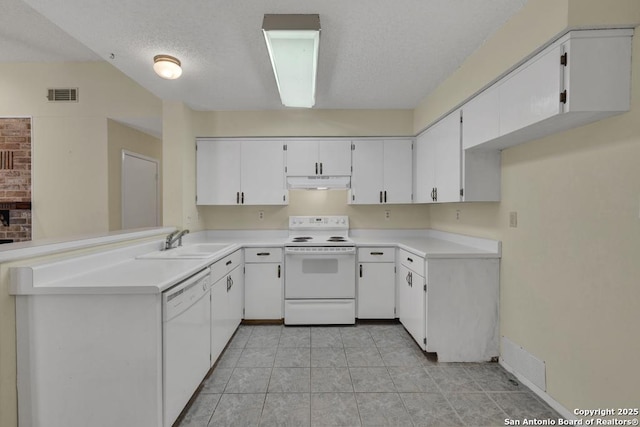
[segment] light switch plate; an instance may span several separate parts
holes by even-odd
[[[509,212],[509,226],[513,228],[517,228],[517,212]]]

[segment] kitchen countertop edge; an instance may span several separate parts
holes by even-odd
[[[272,234],[263,239],[250,235],[231,237],[232,232],[217,233],[212,230],[194,233],[185,238],[185,243],[229,243],[229,246],[205,259],[148,259],[142,260],[133,258],[83,272],[33,286],[32,276],[34,267],[29,266],[12,268],[12,277],[10,291],[12,295],[95,294],[160,294],[239,249],[261,247],[284,247],[286,236]],[[435,231],[435,235],[428,230],[419,230],[421,235],[416,235],[415,231],[402,230],[395,235],[391,229],[382,233],[368,233],[362,230],[352,237],[357,247],[379,246],[401,248],[426,259],[467,258],[501,258],[501,242]],[[118,284],[118,274],[121,280],[130,280],[129,274],[140,277],[150,270],[144,264],[160,266],[168,271],[164,276],[156,271],[160,277],[153,279],[153,283],[123,285],[121,281],[118,285],[107,284],[106,279]],[[444,239],[448,235],[478,240],[481,245],[486,242],[495,243],[495,251],[486,250],[487,246],[479,248]],[[176,268],[168,268],[169,264]]]

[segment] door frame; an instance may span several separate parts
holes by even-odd
[[[125,192],[124,192],[126,180],[124,164],[127,156],[155,163],[156,169],[156,211],[155,226],[160,226],[160,198],[161,194],[159,177],[160,171],[160,162],[158,159],[137,153],[122,148],[121,153],[121,192],[120,196],[121,202],[121,229],[124,229],[125,203],[124,196]]]

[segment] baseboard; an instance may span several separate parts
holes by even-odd
[[[550,406],[564,418],[568,420],[578,420],[578,418],[570,411],[554,399],[548,394],[518,372],[500,358],[499,363],[503,368],[512,374],[523,384],[529,388],[540,398]]]

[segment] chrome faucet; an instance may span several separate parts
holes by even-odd
[[[185,229],[181,231],[177,230],[169,234],[166,238],[165,243],[165,248],[163,249],[168,250],[174,248],[175,241],[179,242],[177,246],[182,246],[182,238],[184,235],[189,233],[189,229]]]

